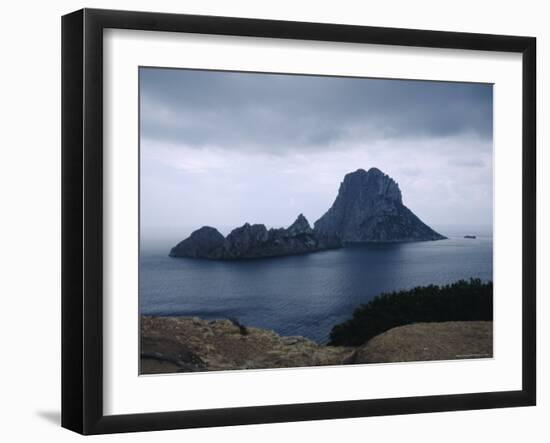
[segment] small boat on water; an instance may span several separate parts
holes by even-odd
[[[476,239],[476,236],[474,235],[465,235],[464,238],[467,239]]]

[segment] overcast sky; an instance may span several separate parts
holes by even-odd
[[[480,84],[241,73],[174,69],[140,68],[141,154],[141,217],[142,239],[165,238],[175,241],[204,225],[216,226],[223,233],[246,222],[263,223],[268,227],[289,226],[301,211],[312,225],[332,204],[344,175],[359,168],[377,167],[397,181],[402,191],[404,203],[426,223],[435,228],[450,225],[492,225],[492,86]]]

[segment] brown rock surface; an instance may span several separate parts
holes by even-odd
[[[194,317],[161,317],[141,316],[141,374],[180,372],[297,367],[343,364],[353,351],[353,348],[324,346],[302,337],[283,337],[270,330],[239,326],[236,322],[228,320],[207,321]]]
[[[270,330],[243,326],[234,320],[222,320],[208,321],[195,317],[163,317],[141,316],[141,374],[275,368],[306,367],[328,365],[378,363],[479,358],[491,358],[493,353],[493,323],[489,321],[476,321],[433,323],[419,323],[394,328],[373,338],[364,345],[357,348],[347,347],[325,346],[299,336],[282,337]]]
[[[472,358],[491,358],[493,354],[493,321],[466,321],[464,322],[420,323],[393,328],[373,338],[354,352],[347,363],[380,363],[418,361],[463,359]]]

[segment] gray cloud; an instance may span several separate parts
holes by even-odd
[[[243,149],[280,153],[294,149],[317,150],[329,149],[335,144],[350,141],[368,142],[390,138],[449,137],[466,134],[486,140],[492,138],[492,85],[482,84],[330,77],[294,75],[260,74],[193,70],[140,68],[141,115],[142,135],[145,139],[185,144],[199,148],[206,146],[229,147],[239,146]]]
[[[477,158],[461,158],[457,159],[450,159],[448,163],[452,166],[453,165],[466,168],[482,168],[486,166],[486,162],[483,161],[483,159]]]

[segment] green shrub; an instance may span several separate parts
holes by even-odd
[[[355,309],[352,318],[333,327],[328,345],[341,346],[358,346],[363,344],[371,338],[394,327],[412,323],[425,322],[493,320],[493,282],[484,283],[479,279],[472,279],[469,281],[461,280],[449,285],[443,286],[430,285],[389,293],[384,293]]]

